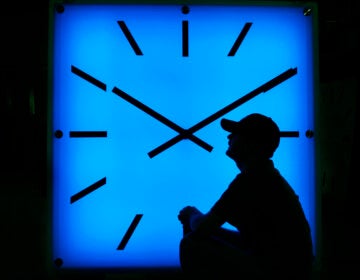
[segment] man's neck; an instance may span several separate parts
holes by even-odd
[[[236,161],[235,159],[235,162],[237,166],[241,172],[246,172],[250,170],[258,169],[262,167],[268,163],[271,162],[271,159],[265,158],[252,158],[245,161]]]

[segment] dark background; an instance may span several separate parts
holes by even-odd
[[[50,257],[47,253],[49,248],[48,219],[49,192],[46,180],[47,161],[46,157],[47,141],[47,77],[49,69],[48,60],[48,9],[49,5],[47,0],[4,2],[0,9],[0,131],[0,153],[1,157],[0,178],[0,209],[1,213],[0,228],[1,237],[0,242],[0,278],[5,280],[16,279],[53,279],[50,275],[52,270]],[[356,215],[359,183],[357,170],[359,153],[358,144],[358,76],[354,74],[358,71],[358,31],[354,15],[358,13],[358,2],[349,0],[337,1],[323,1],[317,0],[319,16],[319,60],[320,88],[316,114],[319,124],[315,135],[318,145],[318,152],[321,202],[322,240],[322,264],[321,279],[358,279],[356,268],[358,264],[358,219]]]

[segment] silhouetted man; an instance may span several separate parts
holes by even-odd
[[[271,159],[280,142],[280,132],[278,127],[272,119],[263,115],[254,113],[247,116],[238,122],[226,119],[221,119],[221,125],[223,129],[229,132],[229,146],[226,152],[227,156],[234,160],[240,171],[224,192],[207,213],[200,212],[196,207],[186,206],[179,213],[178,217],[184,227],[184,235],[180,243],[180,260],[183,271],[190,276],[205,276],[218,277],[223,280],[228,274],[233,279],[280,279],[285,280],[309,279],[312,267],[313,253],[310,229],[297,195],[275,167]],[[225,229],[222,225],[227,222],[238,230]]]

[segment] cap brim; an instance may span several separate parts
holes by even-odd
[[[235,131],[237,126],[237,122],[235,121],[234,121],[227,119],[222,119],[220,125],[221,123],[221,126],[224,130],[229,132],[233,132]]]

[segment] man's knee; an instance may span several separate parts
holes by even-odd
[[[210,260],[209,255],[205,252],[207,251],[204,244],[204,240],[196,234],[192,233],[189,233],[182,238],[180,242],[179,254],[181,267],[186,272],[192,272],[190,273],[199,272],[203,272],[208,269]]]
[[[195,253],[197,245],[196,244],[196,240],[194,240],[194,235],[193,233],[189,233],[183,237],[180,242],[179,248],[180,256],[180,261],[182,262],[186,261],[192,257]]]

